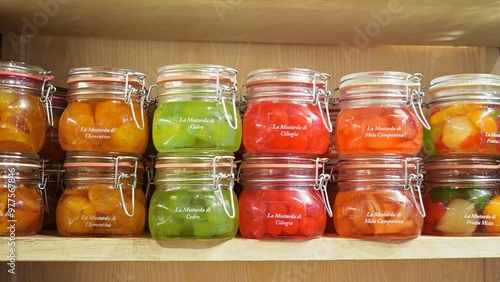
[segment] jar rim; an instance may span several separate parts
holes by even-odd
[[[142,86],[146,77],[144,73],[139,72],[129,69],[121,68],[117,68],[102,66],[94,66],[92,67],[78,67],[70,69],[67,81],[68,84],[76,82],[89,81],[100,81],[121,82],[125,82],[127,79],[128,74],[128,81],[137,83]]]
[[[465,74],[457,74],[438,77],[433,79],[430,84],[429,90],[433,90],[437,88],[453,86],[469,86],[484,85],[500,87],[500,76],[498,75],[482,73],[467,73]]]
[[[403,86],[416,87],[420,86],[420,80],[416,81],[411,79],[416,75],[404,72],[396,71],[371,71],[369,72],[363,72],[353,73],[343,76],[340,80],[339,90],[340,89],[351,86],[368,85],[386,85]]]
[[[247,88],[257,84],[278,83],[293,83],[312,84],[314,83],[318,86],[327,86],[327,81],[331,78],[330,74],[304,68],[285,68],[265,68],[257,69],[250,71],[248,75],[246,84]]]
[[[167,65],[159,67],[157,79],[157,83],[167,82],[168,81],[191,80],[216,80],[218,74],[220,79],[218,80],[231,83],[236,83],[236,78],[237,70],[232,68],[220,65],[212,64],[175,64],[171,65]]]
[[[12,75],[34,79],[40,81],[48,81],[52,80],[56,77],[50,72],[45,71],[42,67],[34,65],[19,61],[12,61],[0,60],[0,75]]]

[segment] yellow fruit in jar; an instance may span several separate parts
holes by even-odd
[[[4,91],[0,91],[0,112],[1,112],[7,108],[11,104],[16,100],[16,94]]]
[[[130,215],[133,210],[134,214],[131,218],[125,213],[123,205],[115,210],[110,214],[111,219],[106,222],[113,226],[106,232],[117,235],[139,235],[143,233],[146,221],[146,206],[142,203],[136,199],[134,202],[134,209],[132,209],[131,198],[125,198],[125,204],[126,202],[125,208]]]
[[[56,222],[59,233],[63,236],[68,236],[89,233],[93,228],[94,219],[93,218],[94,212],[88,199],[80,196],[62,196],[58,204],[56,211]]]
[[[470,104],[458,104],[460,105],[456,105],[441,109],[430,116],[429,121],[430,125],[433,125],[448,121],[452,118],[457,116],[461,116],[468,112],[473,111],[474,111],[480,108],[480,105]]]
[[[124,101],[117,101],[112,100],[100,102],[96,104],[95,113],[95,121],[97,125],[102,128],[108,128],[110,129],[118,127],[129,122],[133,122],[132,116],[131,109],[130,105],[126,105]]]
[[[0,144],[3,151],[29,153],[34,154],[38,152],[34,145],[35,141],[31,135],[23,131],[19,130],[15,127],[8,123],[0,124]]]
[[[456,198],[448,203],[445,214],[443,216],[438,222],[436,226],[436,229],[446,234],[453,235],[469,235],[474,232],[477,226],[470,220],[477,212],[474,206],[474,204],[464,199]]]
[[[487,216],[488,215],[491,217],[483,220],[483,221],[489,225],[485,225],[485,228],[488,232],[500,234],[500,195],[498,195],[488,202],[488,204],[484,207],[483,211],[483,215]]]
[[[61,117],[59,125],[59,141],[64,151],[77,151],[88,150],[92,151],[93,147],[99,145],[102,139],[91,138],[93,134],[93,130],[96,126],[94,119],[94,109],[92,103],[78,102],[72,102],[66,108]]]
[[[27,188],[21,185],[15,190],[15,195],[17,203],[16,204],[16,209],[19,209],[36,213],[39,213],[42,208],[43,199],[41,193],[37,189],[31,188]]]
[[[118,151],[133,152],[142,154],[145,150],[147,145],[148,138],[147,131],[147,122],[145,125],[145,130],[140,130],[133,121],[125,124],[116,128],[116,131],[112,133],[110,139],[113,151]]]
[[[492,114],[485,110],[481,110],[470,111],[472,112],[468,112],[464,115],[466,116],[482,131],[486,133],[496,133],[498,129],[497,130],[496,118],[493,117]]]
[[[116,189],[112,188],[104,187],[93,187],[88,190],[88,197],[91,204],[95,212],[104,213],[108,213],[120,206],[121,200],[120,191]]]
[[[460,143],[466,139],[470,136],[473,136],[479,133],[479,130],[469,118],[465,116],[457,116],[449,119],[449,121],[444,125],[442,135],[442,140],[445,146],[452,149],[460,149]]]

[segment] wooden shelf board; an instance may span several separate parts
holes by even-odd
[[[147,0],[143,1],[97,0],[49,0],[45,1],[29,0],[3,0],[0,4],[0,33],[8,34],[79,36],[89,36],[186,41],[255,42],[266,43],[333,44],[359,48],[368,45],[421,45],[478,46],[499,47],[500,6],[497,1],[446,0],[442,1],[424,0],[420,1],[398,0],[316,0],[312,1],[294,0],[273,1],[251,0],[223,0],[217,1],[195,0],[173,1]]]
[[[71,238],[61,237],[55,234],[42,235],[38,235],[16,238],[16,261],[23,261],[294,261],[317,260],[382,260],[405,259],[442,259],[465,258],[500,258],[500,237],[449,237],[421,236],[415,239],[402,241],[393,240],[385,241],[346,239],[331,235],[312,240],[300,241],[269,241],[238,238],[222,241],[182,241],[178,240],[168,241],[157,241],[146,235],[136,238]],[[8,238],[0,238],[0,244],[3,253],[9,253]],[[6,261],[7,257],[2,255],[1,261]]]

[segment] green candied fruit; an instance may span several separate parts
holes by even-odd
[[[483,210],[487,203],[494,197],[494,193],[493,189],[483,188],[472,188],[468,189],[465,189],[463,195],[464,198],[470,202],[474,203],[475,209],[478,213],[482,213]]]
[[[193,233],[195,237],[199,237],[206,238],[212,237],[211,225],[209,221],[205,220],[201,220],[203,221],[197,221],[192,223]]]
[[[183,227],[181,234],[182,237],[193,237],[194,235],[192,221],[188,221],[184,220]]]
[[[233,194],[234,198],[234,213],[235,217],[231,218],[227,215],[221,202],[218,197],[214,195],[208,198],[207,204],[210,208],[210,212],[208,215],[208,220],[212,226],[212,234],[215,236],[233,236],[236,234],[238,227],[239,216],[238,207],[238,201],[235,194]],[[224,204],[229,214],[233,214],[230,199],[230,191],[224,189],[223,193],[224,199]]]
[[[176,115],[170,116],[171,111],[174,113],[179,111],[175,107],[171,108],[168,104],[160,104],[158,108],[155,110],[155,114],[153,119],[152,134],[154,146],[159,151],[165,151],[165,148],[183,148],[195,146],[196,141],[189,133],[183,125],[183,123],[179,122],[180,116]]]
[[[434,134],[432,130],[430,130],[424,129],[423,140],[423,148],[427,155],[437,155],[438,153],[435,147],[435,141],[433,138]]]
[[[238,129],[231,128],[225,118],[223,109],[221,104],[214,101],[178,101],[172,102],[160,103],[159,107],[156,109],[153,121],[153,141],[157,150],[161,152],[191,150],[194,148],[217,149],[222,149],[226,151],[234,151],[238,150],[241,142],[241,118],[237,114],[238,124]],[[228,113],[233,124],[232,107],[231,103],[226,103]]]
[[[428,191],[432,201],[433,202],[441,201],[446,204],[450,201],[460,196],[461,189],[440,187],[441,188],[433,188],[432,190]]]
[[[172,221],[157,222],[151,226],[151,223],[150,225],[151,233],[153,237],[175,236],[176,237],[180,236],[184,226],[184,224],[182,220],[170,220]]]

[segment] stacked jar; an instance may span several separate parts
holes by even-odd
[[[429,117],[430,129],[424,131],[424,149],[427,155],[425,165],[427,190],[423,200],[427,214],[424,224],[424,232],[428,234],[448,236],[461,236],[500,235],[500,177],[499,173],[500,163],[500,76],[488,74],[461,74],[439,77],[432,80],[428,91],[430,112]]]
[[[307,69],[289,68],[271,68],[251,71],[247,79],[245,99],[247,104],[243,119],[243,145],[244,153],[240,168],[239,178],[242,188],[239,201],[240,209],[240,231],[243,237],[259,239],[309,239],[322,236],[325,229],[327,211],[331,215],[326,188],[330,176],[325,167],[328,158],[319,157],[327,152],[332,126],[329,113],[330,92],[327,85],[331,75]]]
[[[142,156],[147,146],[149,130],[146,114],[149,97],[145,87],[145,75],[131,70],[102,67],[71,68],[68,78],[68,104],[61,116],[59,124],[59,141],[62,148],[67,152],[64,165],[66,171],[64,191],[58,202],[56,213],[57,229],[62,236],[138,236],[142,234],[146,220],[146,205],[144,193],[142,190],[143,174]]]
[[[421,191],[422,179],[421,164],[422,160],[418,157],[422,144],[423,134],[423,126],[427,124],[421,107],[423,94],[420,88],[421,75],[398,72],[368,72],[351,74],[343,77],[340,82],[340,94],[338,103],[340,110],[336,123],[336,139],[339,156],[337,181],[339,189],[334,205],[334,222],[336,231],[341,237],[379,239],[405,239],[418,237],[421,233],[425,213],[422,202]]]
[[[157,107],[154,114],[152,132],[154,145],[158,153],[155,164],[155,191],[152,196],[149,211],[149,228],[153,238],[162,240],[177,239],[225,239],[234,237],[238,229],[239,209],[234,189],[235,169],[234,154],[241,145],[241,119],[238,111],[236,70],[224,66],[201,64],[178,64],[159,67],[157,82]]]
[[[39,67],[21,62],[7,61],[0,61],[0,167],[2,172],[0,176],[2,180],[0,187],[0,236],[14,236],[33,235],[40,231],[43,221],[44,209],[42,193],[47,180],[41,170],[41,166],[38,154],[44,145],[47,126],[47,115],[51,101],[51,95],[55,88],[49,83],[55,76]]]

